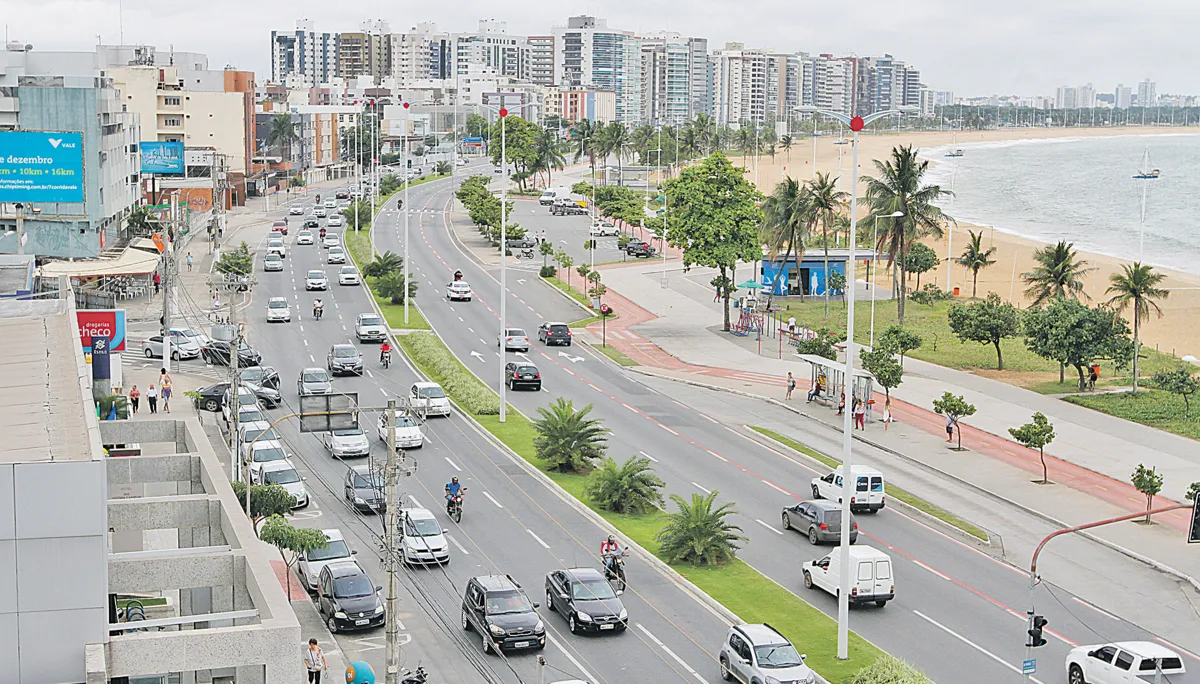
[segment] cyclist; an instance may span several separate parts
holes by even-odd
[[[385,340],[382,344],[380,348],[380,360],[381,364],[386,364],[391,351],[391,346],[389,341]]]

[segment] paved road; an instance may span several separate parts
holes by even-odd
[[[580,404],[595,403],[594,415],[611,425],[610,453],[619,460],[641,451],[654,459],[669,492],[683,494],[718,489],[740,509],[740,522],[749,541],[741,557],[825,612],[836,613],[835,599],[822,593],[804,593],[798,565],[830,552],[829,548],[812,549],[804,539],[783,535],[778,523],[781,506],[805,497],[810,479],[816,474],[805,466],[747,440],[732,427],[656,391],[595,356],[576,347],[547,349],[536,344],[527,356],[541,368],[546,392],[509,394],[511,403],[529,416],[553,396],[564,396]],[[915,663],[938,681],[998,681],[1016,676],[1022,660],[1027,580],[1021,571],[888,508],[877,515],[860,518],[866,543],[888,550],[896,564],[897,599],[883,609],[854,610],[852,628],[885,649]],[[423,214],[411,226],[410,255],[422,288],[422,312],[460,358],[498,389],[504,359],[496,349],[499,291],[496,269],[480,267],[460,252],[448,236],[446,214]],[[1070,645],[1114,639],[1153,638],[1137,627],[1089,609],[1064,593],[1043,585],[1038,599],[1052,623],[1051,642],[1037,653],[1042,666],[1038,682],[1066,681],[1060,665]],[[570,320],[580,313],[572,304],[534,279],[509,276],[508,324],[533,332],[542,320]],[[477,297],[470,303],[435,301],[430,292],[441,293],[455,268],[463,270]],[[444,185],[413,192],[412,208],[445,209],[450,196]],[[380,221],[379,247],[401,251],[395,214]]]
[[[544,573],[559,567],[593,564],[593,556],[604,532],[511,461],[459,418],[436,419],[426,424],[427,445],[407,455],[417,473],[402,483],[403,499],[439,511],[444,483],[457,474],[471,491],[462,523],[456,526],[438,512],[452,539],[452,562],[446,567],[414,570],[403,574],[402,622],[411,641],[406,647],[407,667],[421,659],[439,681],[479,681],[482,673],[490,681],[535,681],[533,655],[482,656],[477,636],[463,632],[459,625],[461,592],[469,576],[508,572],[527,589],[533,600],[543,602]],[[651,568],[635,560],[628,566],[634,587],[623,596],[634,627],[627,633],[599,639],[570,635],[562,618],[541,609],[551,642],[544,655],[562,673],[547,675],[559,679],[578,678],[598,682],[628,681],[633,673],[658,681],[718,681],[714,654],[727,626],[722,619]],[[310,321],[312,295],[303,293],[303,275],[311,268],[321,268],[324,249],[290,245],[283,273],[259,273],[253,304],[247,311],[248,338],[279,371],[286,405],[274,414],[296,409],[295,379],[303,367],[324,365],[325,352],[333,343],[352,342],[354,316],[371,309],[362,288],[333,286],[322,298],[327,306],[322,321]],[[316,437],[299,433],[292,422],[280,429],[314,499],[313,507],[296,515],[301,524],[344,530],[376,584],[385,580],[377,551],[380,520],[352,512],[343,504],[342,481],[347,465],[330,457]],[[401,362],[384,371],[379,365],[375,345],[361,345],[367,370],[363,377],[340,377],[334,381],[336,390],[358,392],[362,406],[382,406],[389,396],[401,396],[417,377]],[[383,671],[383,630],[337,636],[348,660],[361,657]],[[263,305],[269,296],[285,296],[293,301],[293,323],[266,325]],[[373,436],[378,413],[364,413],[363,426]],[[381,442],[372,436],[373,458],[384,459],[386,452]],[[432,302],[440,290],[423,284],[422,298]]]

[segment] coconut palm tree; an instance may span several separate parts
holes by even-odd
[[[790,150],[794,143],[793,137],[789,134],[786,134],[781,137],[779,142],[780,146],[786,153],[787,162],[790,163]]]
[[[539,127],[535,133],[534,146],[535,159],[534,166],[536,171],[544,171],[546,175],[546,187],[551,187],[553,170],[562,170],[565,166],[565,159],[560,144],[560,139],[553,130]]]
[[[1152,267],[1135,261],[1132,265],[1123,265],[1123,272],[1110,275],[1110,284],[1105,293],[1114,295],[1107,303],[1119,312],[1123,312],[1132,302],[1134,308],[1133,323],[1134,354],[1133,361],[1133,391],[1137,392],[1139,376],[1139,337],[1141,321],[1148,320],[1152,311],[1160,318],[1164,313],[1154,300],[1168,298],[1169,290],[1157,287],[1165,278],[1164,274],[1156,272]]]
[[[618,185],[623,183],[623,160],[627,155],[631,143],[630,132],[623,123],[613,122],[603,127],[601,134],[601,148],[600,153],[606,158],[611,155],[616,155],[618,166]],[[604,179],[607,180],[607,173]]]
[[[587,483],[586,492],[600,508],[619,513],[642,514],[650,512],[663,504],[663,496],[659,491],[666,483],[654,473],[649,459],[641,456],[632,456],[619,466],[611,457],[604,459],[599,468],[592,473]]]
[[[539,418],[532,422],[538,436],[533,440],[537,456],[551,469],[563,472],[578,472],[588,469],[592,462],[602,457],[606,450],[606,430],[599,419],[587,417],[592,408],[590,404],[577,411],[571,402],[560,397],[548,406],[538,409]]]
[[[715,122],[710,116],[700,113],[691,123],[691,127],[694,131],[695,139],[698,144],[696,148],[698,154],[703,155],[711,152],[714,148],[718,141],[718,130]]]
[[[678,150],[681,158],[686,159],[693,159],[701,152],[702,142],[700,139],[700,133],[695,123],[695,121],[681,128],[678,143]]]
[[[1034,253],[1035,267],[1030,271],[1022,274],[1022,278],[1027,287],[1023,293],[1032,300],[1030,306],[1037,306],[1052,298],[1068,298],[1079,299],[1081,294],[1085,299],[1089,296],[1084,292],[1083,277],[1097,268],[1087,266],[1088,261],[1078,258],[1078,252],[1073,249],[1073,243],[1061,241],[1055,245],[1037,249]]]
[[[693,493],[690,502],[677,495],[672,495],[671,499],[679,509],[669,515],[666,523],[656,536],[656,540],[660,542],[660,553],[668,563],[688,562],[694,566],[721,564],[734,560],[741,541],[745,540],[740,527],[726,520],[728,516],[738,513],[731,503],[726,503],[714,508],[714,501],[719,492],[715,490],[707,495]]]
[[[984,250],[981,245],[982,231],[977,234],[973,231],[969,231],[970,239],[969,244],[960,257],[954,260],[972,272],[972,298],[976,298],[978,271],[996,263],[991,257],[997,250],[994,246]]]
[[[784,249],[784,257],[776,274],[776,282],[769,290],[772,297],[779,286],[777,282],[790,260],[794,252],[798,264],[805,250],[805,241],[809,235],[809,196],[802,185],[794,178],[786,177],[765,200],[763,204],[764,220],[760,235],[761,240],[766,245],[769,260],[775,260],[780,251]],[[791,294],[786,280],[781,291],[783,295]]]
[[[808,196],[807,206],[809,214],[810,227],[819,221],[822,227],[822,234],[824,246],[824,289],[825,317],[828,318],[829,308],[829,259],[828,255],[829,245],[829,230],[834,224],[835,216],[843,210],[845,201],[848,197],[848,193],[837,189],[837,178],[831,178],[830,174],[818,172],[806,185],[805,191]],[[854,282],[850,278],[851,274],[846,274],[850,283]]]
[[[938,185],[927,185],[922,181],[930,162],[919,159],[912,145],[894,147],[889,160],[875,160],[878,177],[862,177],[866,185],[865,201],[874,214],[881,216],[879,239],[876,249],[887,248],[888,264],[896,275],[898,265],[905,263],[910,245],[918,239],[929,236],[940,238],[943,234],[942,225],[951,219],[934,204],[938,199],[953,195],[950,191],[944,190]],[[897,278],[898,295],[897,299],[898,321],[903,326],[906,295],[905,281]],[[881,217],[900,211],[902,216],[894,218]]]
[[[598,125],[587,119],[581,119],[572,126],[569,133],[570,139],[578,145],[574,158],[577,163],[585,154],[588,158],[592,174],[592,182],[595,183],[595,174],[596,158],[600,144],[599,136],[602,125]]]
[[[270,120],[268,136],[268,144],[273,146],[277,145],[286,149],[286,157],[288,161],[292,161],[292,144],[300,138],[296,130],[297,124],[290,113],[279,113],[273,115]]]

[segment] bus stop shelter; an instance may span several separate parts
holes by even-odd
[[[810,379],[814,390],[820,385],[820,392],[815,395],[813,399],[826,401],[831,407],[836,408],[842,393],[846,391],[845,364],[828,358],[810,354],[797,354],[798,358],[808,363],[811,374]],[[847,410],[853,405],[852,397],[856,397],[865,404],[868,420],[871,416],[873,404],[874,379],[872,374],[862,369],[853,369],[852,392],[847,393]]]

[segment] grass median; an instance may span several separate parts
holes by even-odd
[[[630,367],[639,365],[638,363],[616,348],[610,345],[594,344],[588,344],[591,348],[607,357],[619,365],[625,367]]]
[[[739,560],[723,566],[699,568],[683,565],[673,566],[677,571],[748,623],[770,623],[791,639],[807,655],[809,665],[831,682],[842,682],[881,657],[882,651],[852,632],[850,636],[850,661],[836,659],[836,622],[781,585]],[[567,492],[596,511],[624,534],[652,553],[658,553],[657,534],[665,522],[666,514],[624,515],[601,510],[593,506],[585,492],[587,475],[548,471],[537,457],[534,445],[536,430],[528,418],[516,410],[509,410],[505,424],[490,409],[499,405],[498,397],[452,355],[433,333],[418,332],[399,338],[399,344],[416,366],[445,389],[455,403],[510,449],[544,472]],[[490,394],[490,403],[480,400],[479,392]],[[474,410],[486,406],[487,412]]]
[[[590,309],[590,302],[586,295],[567,282],[560,279],[555,276],[543,277],[543,280],[566,294],[586,308]]]
[[[404,323],[404,304],[393,304],[390,299],[379,296],[376,292],[374,278],[362,276],[391,329],[430,330],[430,326],[416,306],[414,297],[409,307],[409,323]],[[370,228],[365,230],[344,232],[344,241],[348,252],[361,274],[363,267],[373,259],[370,241]]]
[[[985,542],[990,542],[990,537],[986,531],[959,517],[943,509],[892,485],[887,485],[887,495],[953,526]],[[825,455],[807,446],[767,428],[756,426],[749,426],[752,430],[804,455],[814,459],[831,468],[836,468],[841,465],[840,461]]]
[[[1194,417],[1189,419],[1184,417],[1185,408],[1183,399],[1161,390],[1142,387],[1135,395],[1129,392],[1109,393],[1081,394],[1061,398],[1065,401],[1109,414],[1116,417],[1135,422],[1196,440],[1200,440],[1200,420]]]

